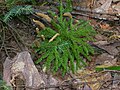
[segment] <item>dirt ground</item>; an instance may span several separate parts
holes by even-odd
[[[95,48],[95,53],[92,57],[91,55],[92,60],[88,63],[87,61],[88,65],[84,70],[78,70],[76,74],[71,74],[73,73],[66,74],[63,78],[58,72],[57,74],[53,76],[49,74],[51,73],[44,74],[48,77],[54,78],[57,82],[59,82],[58,86],[53,89],[49,89],[52,90],[61,90],[62,87],[62,90],[120,90],[120,73],[119,71],[111,70],[99,72],[95,72],[95,67],[99,65],[109,65],[111,66],[116,65],[120,66],[120,19],[118,15],[116,20],[115,21],[116,16],[113,17],[105,15],[101,15],[97,16],[97,14],[93,14],[93,12],[88,13],[88,12],[83,13],[83,9],[76,8],[79,6],[83,6],[75,2],[74,1],[74,6],[78,6],[73,9],[72,15],[76,18],[79,19],[91,20],[90,24],[93,26],[97,33],[95,37],[95,41],[92,46]],[[36,36],[36,33],[35,28],[37,27],[32,21],[32,19],[36,17],[32,15],[28,15],[26,20],[24,21],[19,18],[15,18],[10,21],[10,23],[5,26],[4,25],[2,21],[0,21],[0,33],[1,37],[0,42],[0,73],[2,76],[3,72],[3,64],[7,57],[11,57],[12,58],[16,56],[18,52],[19,53],[23,51],[28,51],[31,55],[33,61],[37,60],[39,56],[36,54],[32,48],[32,45],[35,40]],[[110,12],[114,13],[111,9],[112,6],[117,7],[120,5],[120,4],[119,0],[115,1],[113,0],[113,1],[108,10]],[[91,8],[97,8],[92,6],[94,4],[90,3],[87,3],[86,6],[87,9],[84,10],[89,11],[88,9]],[[47,6],[44,6],[40,7],[34,8],[42,10],[43,7],[44,11],[51,7]],[[96,4],[95,4],[98,8],[100,3],[107,1],[108,0],[97,0],[100,2]],[[38,65],[36,65],[38,71],[41,71],[41,67]],[[56,10],[56,8],[55,7],[51,8]],[[1,7],[0,12],[2,12],[2,8]],[[115,13],[119,11],[118,8]],[[103,19],[103,17],[105,17],[108,19]],[[18,90],[24,90],[22,89],[15,89]],[[51,80],[50,78],[46,81]]]

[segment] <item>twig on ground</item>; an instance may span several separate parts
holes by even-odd
[[[3,33],[3,37],[1,37],[2,43],[0,50],[1,52],[2,48],[4,48],[5,54],[6,52],[7,57],[10,57],[8,52],[6,48],[5,41],[5,31],[4,26],[2,31]]]
[[[25,46],[22,40],[21,40],[20,35],[16,32],[16,30],[10,25],[2,20],[0,19],[0,21],[1,21],[4,23],[11,29],[8,29],[11,33],[14,38],[21,51],[23,51],[23,48],[21,47],[20,42]],[[21,41],[19,42],[19,41]],[[15,35],[16,34],[16,35]]]

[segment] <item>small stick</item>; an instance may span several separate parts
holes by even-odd
[[[49,40],[49,42],[53,41],[56,37],[60,35],[61,34],[57,33]]]

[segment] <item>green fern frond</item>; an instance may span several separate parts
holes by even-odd
[[[6,4],[8,7],[13,7],[11,6],[15,5],[18,0],[5,0]]]
[[[45,63],[46,69],[50,69],[50,68],[52,64],[52,62],[55,58],[53,53],[55,52],[53,51],[51,51],[51,52],[47,58]],[[53,50],[54,50],[54,49],[53,48]]]
[[[17,16],[24,15],[32,14],[34,12],[32,7],[30,6],[16,6],[14,7],[4,16],[4,20],[2,21],[6,22],[10,21],[13,17]]]
[[[69,67],[71,71],[72,69],[72,71],[74,74],[76,70],[75,67],[74,56],[73,55],[69,50],[68,52],[70,60],[70,67]]]
[[[66,0],[66,4],[67,2],[66,7],[64,10],[64,12],[71,12],[72,11],[72,7],[71,0]]]
[[[53,71],[58,72],[56,71],[60,68],[59,67],[60,55],[58,51],[57,52],[57,48],[55,48],[55,50],[54,54],[56,58],[55,59],[54,66],[53,67]]]
[[[5,0],[6,4],[9,8],[13,7],[19,2],[25,3],[30,2],[33,4],[37,3],[36,2],[35,0]]]

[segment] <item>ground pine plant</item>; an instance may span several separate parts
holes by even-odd
[[[94,53],[94,51],[92,47],[88,44],[90,42],[88,41],[93,41],[93,37],[95,34],[95,32],[92,27],[89,23],[88,21],[80,20],[79,19],[76,23],[75,21],[70,13],[66,13],[66,10],[61,3],[60,7],[59,8],[59,14],[61,15],[57,15],[51,11],[49,11],[50,15],[53,17],[50,23],[52,27],[44,27],[43,30],[41,30],[39,31],[37,36],[42,37],[42,42],[41,40],[40,45],[35,46],[37,45],[34,44],[35,51],[42,56],[34,63],[39,64],[40,62],[44,62],[43,67],[46,67],[47,69],[48,70],[52,70],[50,71],[57,72],[58,70],[62,70],[61,71],[64,76],[66,72],[72,71],[73,73],[80,68],[87,65],[85,61],[83,60],[84,58],[88,60],[90,60],[90,55]],[[67,18],[64,16],[68,16]]]

